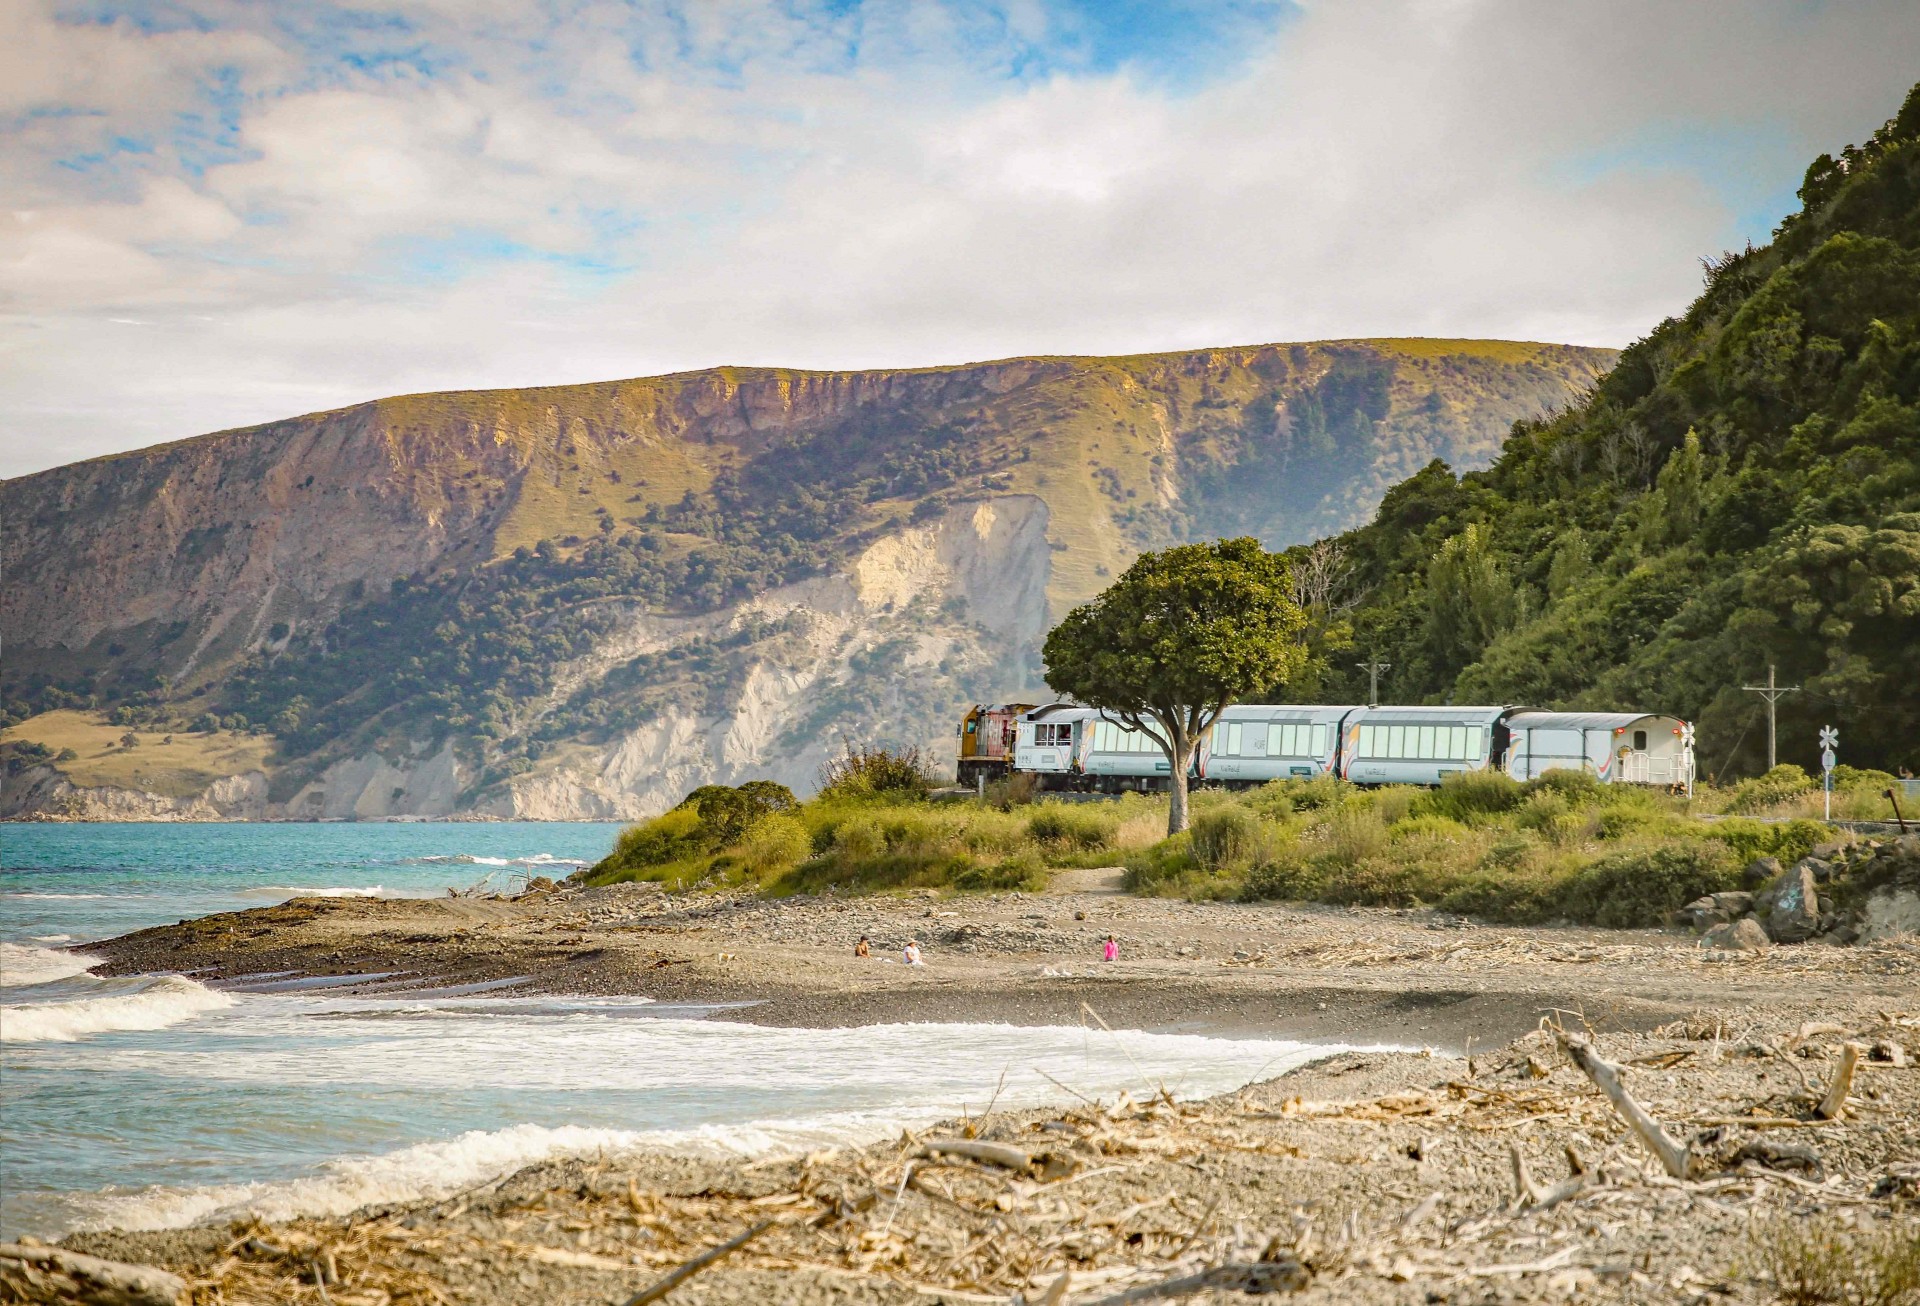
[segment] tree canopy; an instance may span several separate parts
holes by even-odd
[[[1187,825],[1186,771],[1196,745],[1224,708],[1236,700],[1285,682],[1304,664],[1303,615],[1291,596],[1291,577],[1286,563],[1250,537],[1182,546],[1140,556],[1107,591],[1073,611],[1048,635],[1043,650],[1048,685],[1153,738],[1169,756],[1172,799],[1168,830],[1176,833]]]
[[[1372,523],[1342,538],[1348,649],[1393,663],[1384,691],[1395,701],[1521,702],[1551,708],[1666,710],[1698,722],[1702,769],[1725,776],[1765,769],[1764,706],[1743,689],[1776,664],[1781,681],[1805,688],[1781,704],[1782,755],[1812,766],[1820,724],[1839,725],[1852,762],[1885,768],[1920,765],[1920,86],[1867,143],[1815,161],[1800,192],[1802,209],[1784,219],[1770,243],[1708,260],[1700,298],[1626,350],[1617,366],[1579,406],[1541,420],[1519,423],[1491,468],[1459,477],[1437,461],[1387,493]],[[1332,648],[1313,693],[1323,701],[1360,701],[1366,678]]]

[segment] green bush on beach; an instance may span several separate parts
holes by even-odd
[[[1554,772],[1523,784],[1494,773],[1464,773],[1429,791],[1397,785],[1368,790],[1329,778],[1281,781],[1241,792],[1197,791],[1191,830],[1166,838],[1164,798],[1129,794],[1113,801],[1032,800],[1011,786],[981,802],[969,794],[935,797],[910,778],[918,771],[870,754],[804,804],[778,785],[704,786],[670,811],[623,831],[611,855],[581,877],[595,883],[652,879],[672,888],[746,887],[771,894],[1039,890],[1061,868],[1121,865],[1129,892],[1206,900],[1301,900],[1341,904],[1436,908],[1509,923],[1567,922],[1620,928],[1661,926],[1688,900],[1738,885],[1741,868],[1761,855],[1794,860],[1831,835],[1830,827],[1798,815],[1799,787],[1791,782],[1683,797],[1651,790],[1604,786],[1578,772]]]

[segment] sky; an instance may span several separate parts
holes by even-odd
[[[601,380],[729,364],[838,368],[929,365],[1033,353],[1097,354],[1362,336],[1498,337],[1623,346],[1687,303],[1700,286],[1701,258],[1763,239],[1789,209],[1808,160],[1870,135],[1920,74],[1920,29],[1909,0],[949,0],[699,0],[695,3],[510,0],[94,0],[0,1],[0,476],[395,393]]]

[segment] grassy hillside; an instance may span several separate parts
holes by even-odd
[[[225,777],[266,769],[274,757],[272,738],[227,730],[181,731],[138,730],[110,723],[102,714],[58,709],[0,731],[0,750],[9,762],[53,764],[75,784],[85,787],[106,786],[144,791],[175,799],[192,798]]]
[[[1354,657],[1371,654],[1394,664],[1383,689],[1398,700],[1522,702],[1546,706],[1658,708],[1698,720],[1703,770],[1746,775],[1765,768],[1762,704],[1743,689],[1777,663],[1781,682],[1804,688],[1781,703],[1781,758],[1814,765],[1818,725],[1838,725],[1843,759],[1866,766],[1920,768],[1920,87],[1868,143],[1814,161],[1800,192],[1803,208],[1783,221],[1771,243],[1711,261],[1700,298],[1629,349],[1591,397],[1566,413],[1520,424],[1491,468],[1459,477],[1437,462],[1387,492],[1372,523],[1343,537],[1352,640],[1337,641],[1317,688],[1334,699],[1365,692]]]

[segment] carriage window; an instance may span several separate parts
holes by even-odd
[[[1405,727],[1396,725],[1385,727],[1387,738],[1386,756],[1393,759],[1405,758]]]
[[[1423,759],[1432,759],[1435,755],[1435,748],[1437,727],[1423,725],[1420,729],[1419,748],[1419,757]]]
[[[1486,746],[1485,737],[1485,727],[1475,725],[1468,730],[1468,759],[1478,759],[1484,755]]]
[[[1633,748],[1638,751],[1646,751],[1648,744],[1648,733],[1644,730],[1635,730],[1633,736]]]
[[[1243,728],[1242,723],[1229,723],[1225,729],[1225,745],[1223,750],[1224,754],[1237,756],[1240,752],[1243,734]]]
[[[1311,729],[1311,755],[1317,757],[1324,756],[1328,746],[1328,726],[1324,724],[1314,724]]]
[[[1368,757],[1377,756],[1376,747],[1376,739],[1377,727],[1370,725],[1362,725],[1359,732],[1359,743],[1357,749],[1359,755]]]

